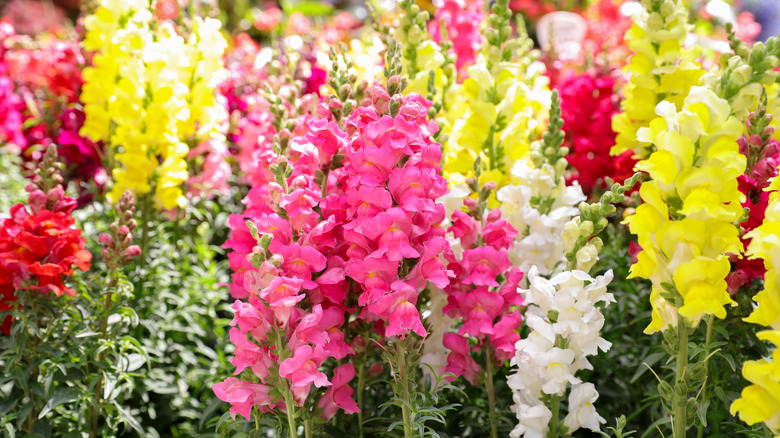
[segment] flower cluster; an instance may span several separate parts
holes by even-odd
[[[610,156],[610,149],[615,143],[616,134],[612,129],[612,118],[618,108],[618,97],[615,93],[615,79],[607,75],[595,73],[571,74],[559,81],[555,88],[560,92],[562,117],[565,122],[564,129],[570,150],[567,160],[572,168],[572,173],[567,178],[567,185],[576,180],[582,188],[584,193],[588,195],[596,189],[604,189],[606,185],[605,179],[610,178],[615,181],[623,181],[633,175],[633,168],[636,162],[632,157],[633,151],[625,151],[617,157]]]
[[[155,23],[147,0],[120,2],[104,0],[96,12],[85,20],[87,34],[84,42],[86,49],[94,52],[93,65],[84,71],[85,84],[81,96],[87,118],[80,132],[94,141],[105,141],[116,149],[114,159],[120,165],[113,169],[114,186],[111,195],[116,201],[127,188],[141,196],[153,190],[160,205],[167,209],[183,205],[185,200],[180,186],[188,179],[186,158],[189,151],[187,142],[201,143],[211,141],[224,142],[223,128],[226,113],[213,92],[223,73],[221,58],[227,42],[220,36],[218,20],[196,18],[192,23],[192,30],[187,39],[178,35],[171,22]],[[211,172],[219,177],[223,173]]]
[[[653,319],[646,331],[650,333],[677,325],[677,311],[694,327],[704,315],[711,314],[721,318],[727,316],[723,305],[735,303],[729,298],[725,279],[730,270],[729,253],[739,254],[743,249],[734,224],[742,215],[741,199],[737,179],[745,170],[746,158],[738,152],[737,139],[742,135],[743,125],[731,115],[729,103],[706,87],[692,87],[679,113],[671,102],[661,102],[656,109],[660,117],[638,133],[640,140],[653,144],[657,149],[648,159],[638,163],[637,168],[647,172],[653,180],[643,184],[639,192],[644,203],[637,208],[635,215],[627,219],[632,233],[636,234],[642,250],[637,256],[637,263],[632,266],[631,277],[649,278],[653,284],[651,299],[653,306]],[[672,284],[682,300],[673,304],[665,284]]]
[[[111,223],[109,232],[101,234],[99,242],[103,244],[102,256],[105,264],[110,271],[114,271],[120,268],[122,264],[141,254],[141,248],[137,245],[132,245],[133,236],[132,232],[137,228],[137,221],[134,219],[135,211],[134,199],[132,194],[128,189],[118,201],[115,207],[117,217],[115,221]]]
[[[311,386],[330,386],[318,404],[327,419],[340,408],[352,413],[357,411],[348,383],[356,374],[353,366],[338,367],[331,381],[319,368],[329,358],[341,359],[355,352],[344,340],[345,311],[371,323],[378,321],[382,336],[404,338],[411,333],[426,336],[416,304],[419,294],[429,282],[441,288],[448,286],[450,274],[441,256],[447,247],[442,226],[444,207],[435,200],[447,192],[446,183],[440,174],[441,148],[430,137],[438,128],[426,115],[431,103],[416,94],[392,95],[376,84],[369,92],[369,100],[343,120],[344,130],[335,119],[330,104],[323,103],[316,109],[319,117],[308,120],[303,136],[276,136],[269,169],[273,178],[248,193],[244,215],[231,218],[233,233],[227,247],[234,249],[230,264],[235,270],[232,294],[246,301],[236,301],[231,341],[236,347],[237,375],[247,368],[253,370],[253,382],[231,378],[215,386],[215,394],[234,405],[230,410],[248,417],[253,404],[271,410],[283,395],[288,416],[292,415],[293,399],[300,408],[309,395]],[[400,83],[395,76],[388,81],[398,91]],[[281,391],[273,382],[282,381]],[[245,217],[251,225],[242,226]]]
[[[516,182],[498,190],[497,200],[501,202],[501,209],[505,217],[519,233],[515,244],[510,253],[510,261],[523,272],[528,272],[534,265],[543,276],[552,273],[565,258],[564,242],[561,237],[566,223],[578,212],[576,205],[586,199],[577,181],[567,186],[564,175],[568,164],[564,157],[568,154],[568,148],[562,147],[564,137],[560,103],[554,90],[548,132],[543,134],[543,141],[537,141],[532,144],[528,159],[516,161],[511,174]]]
[[[16,291],[22,288],[48,294],[75,296],[75,292],[63,283],[64,277],[72,275],[74,266],[83,271],[90,269],[91,255],[84,247],[85,243],[80,230],[74,227],[75,220],[69,215],[76,206],[76,200],[66,195],[61,185],[62,179],[56,164],[56,153],[53,146],[47,149],[33,182],[28,185],[28,206],[19,203],[10,209],[10,216],[0,225],[0,310],[12,309],[17,299]],[[8,334],[12,323],[11,317],[2,320],[2,332]]]
[[[764,422],[774,436],[780,435],[780,389],[777,377],[780,372],[780,329],[762,331],[758,333],[758,339],[774,343],[774,350],[771,358],[754,361],[747,361],[742,368],[743,376],[752,384],[741,391],[741,398],[735,400],[731,407],[731,415],[739,414],[739,418],[749,425]]]
[[[671,103],[679,111],[690,88],[698,84],[703,73],[701,69],[693,60],[693,54],[683,46],[689,29],[688,20],[688,12],[681,0],[643,0],[641,4],[645,7],[634,16],[634,24],[626,34],[627,45],[634,52],[626,69],[631,76],[623,91],[625,98],[621,105],[623,112],[613,117],[613,128],[618,133],[612,153],[618,155],[629,149],[640,158],[646,158],[651,151],[647,149],[647,144],[637,140],[637,132],[656,118],[655,109],[657,104],[663,101]]]
[[[428,22],[428,30],[436,43],[441,44],[445,39],[451,42],[453,51],[455,55],[455,65],[458,72],[463,72],[465,67],[471,65],[475,62],[476,56],[485,38],[479,33],[479,23],[483,22],[484,14],[481,0],[435,0],[436,11],[432,20]]]
[[[482,185],[492,181],[500,188],[514,180],[509,172],[515,162],[528,154],[531,142],[541,134],[550,103],[549,79],[544,75],[544,66],[530,49],[530,41],[525,34],[513,39],[509,18],[511,14],[506,1],[500,1],[487,17],[482,29],[485,41],[475,63],[466,68],[467,76],[462,85],[463,102],[457,102],[461,107],[450,111],[449,117],[453,119],[449,139],[445,145],[444,174],[453,189],[465,190],[465,178],[475,177],[475,162],[480,161],[481,172],[478,182]],[[497,207],[493,198],[490,204],[491,208]]]
[[[566,271],[555,275],[549,280],[539,275],[538,271],[534,266],[529,273],[529,289],[521,291],[526,305],[525,322],[531,330],[528,337],[517,342],[517,353],[511,362],[515,371],[508,379],[509,386],[513,389],[515,404],[512,408],[519,422],[510,435],[512,437],[545,437],[553,415],[552,410],[542,401],[549,397],[560,398],[564,396],[570,383],[572,388],[569,396],[568,413],[563,422],[568,434],[582,427],[597,431],[605,420],[598,415],[593,404],[599,396],[593,384],[584,382],[574,375],[580,370],[593,368],[586,357],[609,349],[612,344],[600,337],[599,332],[604,324],[604,316],[595,304],[615,302],[612,294],[606,292],[607,285],[612,281],[612,270],[595,278],[580,270]]]
[[[759,304],[745,321],[769,327],[771,329],[757,333],[759,339],[773,343],[775,348],[771,358],[745,362],[742,370],[743,376],[752,384],[743,389],[741,396],[731,406],[732,415],[739,413],[740,419],[751,425],[764,422],[773,434],[780,434],[780,399],[777,376],[780,371],[780,316],[780,295],[777,288],[779,271],[776,262],[779,256],[780,240],[780,192],[776,192],[780,186],[780,180],[775,177],[767,190],[772,190],[764,221],[745,236],[751,240],[746,252],[750,259],[762,259],[766,270],[764,289],[753,298]]]
[[[3,101],[4,122],[0,128],[0,138],[23,149],[23,157],[30,161],[39,160],[46,147],[55,144],[66,165],[64,176],[66,181],[94,181],[97,186],[102,186],[107,179],[101,160],[101,144],[95,144],[78,133],[84,121],[84,115],[78,102],[82,81],[81,71],[86,62],[79,48],[79,41],[70,35],[49,35],[31,39],[17,35],[9,23],[1,23],[0,38],[4,44],[0,52],[0,97]],[[79,198],[80,205],[91,197],[85,192]]]
[[[770,137],[774,134],[774,128],[769,126],[773,121],[773,117],[764,111],[763,114],[752,113],[748,119],[747,128],[749,135],[743,135],[738,141],[740,152],[748,159],[747,172],[738,178],[740,191],[745,197],[742,203],[743,208],[749,209],[747,220],[741,224],[744,233],[749,233],[764,222],[770,194],[765,190],[769,187],[771,179],[778,175],[778,163],[780,163],[780,144]],[[763,279],[766,271],[761,260],[746,258],[741,258],[735,262],[734,268],[727,279],[729,293],[733,294],[742,286],[749,285],[757,278]],[[749,247],[751,240],[747,235],[743,234],[740,238],[745,248]]]
[[[398,4],[405,13],[401,15],[399,25],[395,31],[395,37],[403,47],[403,71],[409,82],[405,92],[425,93],[429,91],[430,74],[434,74],[434,82],[439,88],[443,88],[452,81],[452,77],[455,72],[451,70],[444,71],[449,62],[446,51],[429,34],[425,24],[429,22],[430,14],[426,11],[421,11],[414,1],[404,0]],[[439,39],[444,43],[450,39]]]
[[[448,232],[455,238],[451,240],[452,252],[447,252],[448,267],[456,276],[445,289],[448,296],[448,305],[442,309],[451,318],[460,320],[462,324],[456,333],[448,333],[443,336],[443,345],[451,350],[447,358],[447,365],[443,370],[457,376],[463,376],[475,385],[480,369],[471,352],[480,350],[485,353],[485,361],[493,361],[500,366],[515,355],[515,343],[521,338],[518,332],[522,319],[519,309],[523,302],[516,290],[524,274],[516,267],[512,267],[508,254],[515,242],[517,232],[511,224],[501,217],[500,209],[491,210],[484,218],[481,209],[472,198],[467,198],[466,203],[471,212],[455,211]],[[469,347],[468,338],[476,340],[475,347]],[[490,186],[483,191],[483,200],[489,193]],[[485,377],[492,380],[492,374]]]

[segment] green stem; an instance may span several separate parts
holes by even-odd
[[[100,405],[102,402],[102,396],[104,381],[103,375],[101,374],[96,385],[93,396],[93,406],[90,407],[90,438],[98,438],[98,431],[100,412]],[[108,290],[105,296],[100,323],[100,329],[103,342],[108,338],[107,334],[108,326],[108,314],[112,304],[113,291],[118,281],[117,277],[113,276],[108,286]],[[98,363],[104,359],[104,353],[98,355],[96,362]]]
[[[297,438],[297,428],[295,422],[295,408],[294,403],[288,382],[286,378],[280,378],[282,386],[283,397],[284,399],[287,413],[288,429],[288,438]],[[276,347],[279,355],[280,361],[286,359],[284,345],[282,342],[280,331],[276,330]]]
[[[359,438],[364,438],[363,413],[363,401],[365,381],[365,362],[361,361],[359,365],[358,375],[357,392],[357,402],[359,410],[357,414],[358,415],[359,429]]]
[[[549,438],[559,438],[559,431],[558,429],[559,425],[560,407],[561,397],[554,393],[551,398],[551,405],[552,417],[550,423],[550,431]]]
[[[404,427],[404,438],[411,438],[412,427],[411,420],[411,413],[408,405],[409,401],[409,382],[406,366],[405,350],[401,341],[396,341],[397,357],[397,363],[402,394],[401,397],[404,402],[402,405],[402,415]]]
[[[312,420],[310,419],[306,419],[304,423],[305,431],[305,438],[312,438],[313,436],[313,427]]]
[[[677,328],[678,334],[678,342],[676,354],[676,364],[673,409],[673,438],[685,438],[687,430],[687,392],[680,389],[687,388],[686,377],[688,362],[688,333],[685,318],[678,313],[678,324]]]
[[[715,320],[714,315],[709,315],[707,322],[707,328],[705,342],[705,361],[704,365],[706,372],[706,376],[709,376],[709,363],[708,358],[710,354],[710,345],[712,340],[714,329],[714,322]],[[700,404],[704,402],[707,398],[707,380],[705,379],[702,390]],[[704,425],[700,424],[698,428],[697,437],[702,438],[704,437]]]
[[[490,434],[491,438],[498,438],[495,399],[495,394],[493,378],[494,374],[493,366],[492,347],[489,341],[485,344],[486,372],[485,382],[488,398],[489,412]]]

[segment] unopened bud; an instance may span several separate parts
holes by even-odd
[[[138,256],[142,253],[141,248],[137,245],[130,245],[125,251],[125,257],[128,259]]]
[[[99,240],[100,243],[107,246],[113,244],[114,240],[108,233],[104,233],[100,235]]]

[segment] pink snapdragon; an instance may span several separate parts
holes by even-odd
[[[348,384],[355,376],[355,368],[353,363],[347,363],[338,367],[334,371],[334,375],[332,384],[328,389],[320,400],[318,405],[323,411],[323,416],[327,419],[333,418],[339,408],[350,413],[358,413],[359,409],[352,397],[354,391]]]
[[[444,338],[444,346],[452,351],[447,358],[448,364],[443,370],[465,378],[474,384],[479,367],[470,354],[471,350],[477,351],[489,349],[494,362],[500,365],[515,355],[514,345],[520,338],[519,331],[522,319],[518,309],[524,302],[517,290],[523,275],[508,259],[508,252],[512,249],[517,232],[512,225],[502,218],[499,210],[487,211],[484,201],[492,187],[482,188],[479,201],[471,199],[465,204],[470,212],[454,211],[448,231],[462,250],[459,257],[452,251],[447,252],[448,267],[455,273],[455,279],[444,289],[448,296],[448,302],[443,311],[453,318],[458,318],[463,322],[457,333],[447,333]],[[470,349],[468,339],[474,340],[474,347]]]
[[[242,381],[234,377],[229,377],[225,381],[218,383],[213,386],[214,391],[218,398],[231,404],[230,413],[234,420],[237,413],[249,420],[251,420],[251,411],[253,406],[267,406],[273,401],[269,395],[269,387],[265,385]]]
[[[480,365],[472,358],[469,344],[467,339],[452,333],[448,333],[444,335],[443,342],[444,347],[450,350],[447,360],[447,364],[443,369],[443,371],[451,373],[457,376],[462,376],[468,380],[472,385],[476,384],[477,375],[481,370]]]
[[[437,129],[437,125],[425,117],[431,103],[414,93],[397,100],[399,110],[395,116],[384,114],[389,97],[383,88],[375,86],[370,91],[374,105],[358,108],[345,123],[353,139],[347,150],[344,168],[340,178],[344,193],[332,193],[329,197],[344,197],[348,205],[344,226],[346,275],[360,287],[359,305],[365,306],[361,316],[370,320],[382,320],[385,324],[385,337],[405,337],[413,332],[421,336],[426,336],[416,305],[418,294],[426,287],[429,280],[444,288],[452,275],[441,258],[446,246],[440,224],[443,219],[443,205],[436,203],[436,199],[446,192],[446,181],[441,177],[439,163],[431,163],[424,153],[430,148],[441,149],[430,137]]]
[[[437,43],[444,41],[442,25],[446,30],[447,38],[452,44],[452,50],[456,56],[456,68],[462,74],[467,66],[472,65],[483,42],[483,38],[479,28],[484,17],[483,0],[434,0],[435,11],[433,19],[428,24],[429,31]]]
[[[289,409],[290,396],[299,407],[320,391],[320,405],[327,420],[340,408],[349,413],[358,412],[349,383],[355,376],[354,367],[337,367],[331,379],[323,370],[332,362],[356,354],[357,342],[345,336],[355,324],[387,338],[404,338],[412,334],[427,336],[417,306],[419,295],[430,282],[443,289],[454,274],[448,269],[442,255],[449,250],[441,224],[445,216],[444,207],[435,200],[447,191],[447,182],[440,175],[441,147],[430,138],[438,126],[426,117],[430,102],[413,93],[406,97],[397,95],[384,111],[365,103],[338,124],[331,111],[341,103],[335,100],[317,105],[318,118],[307,118],[301,132],[281,133],[264,155],[268,168],[249,179],[255,184],[244,199],[245,213],[229,218],[232,233],[227,243],[233,276],[234,317],[230,334],[235,350],[236,375],[249,368],[262,385],[269,386],[269,376],[280,376],[268,392],[278,401],[280,392],[287,397],[284,409]],[[235,405],[231,412],[251,414],[251,406],[258,406],[261,413],[280,409],[264,397],[252,398],[251,392],[229,379],[214,388],[219,398]],[[382,101],[383,87],[373,86],[366,101]],[[235,388],[236,397],[225,388]],[[395,116],[386,113],[393,106]],[[365,339],[360,351],[367,349]]]

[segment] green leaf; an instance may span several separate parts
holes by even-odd
[[[81,391],[76,388],[65,388],[56,391],[52,397],[47,402],[39,414],[38,419],[42,418],[53,409],[60,405],[74,401],[78,399]]]
[[[74,337],[79,338],[91,337],[99,334],[99,332],[88,330],[87,331],[83,331],[79,333]]]
[[[22,394],[16,394],[18,395],[8,397],[0,402],[0,416],[1,416],[9,412],[17,405],[18,401],[22,398]]]
[[[707,425],[707,411],[710,404],[710,400],[706,399],[699,403],[698,407],[697,412],[699,419],[704,427],[708,426]]]
[[[143,355],[135,353],[127,355],[125,359],[127,363],[126,367],[125,372],[131,372],[141,368],[146,362],[146,357]]]
[[[667,355],[662,352],[657,352],[651,354],[646,357],[642,364],[639,365],[636,370],[629,382],[629,383],[633,383],[646,372],[661,359]]]
[[[641,437],[641,438],[645,438],[646,437],[652,433],[657,431],[656,427],[661,425],[666,424],[671,422],[671,417],[667,416],[656,421],[649,426]]]
[[[138,432],[141,436],[145,436],[145,433],[141,425],[135,417],[128,411],[121,407],[121,406],[116,400],[113,403],[122,418],[124,419],[125,423]]]

